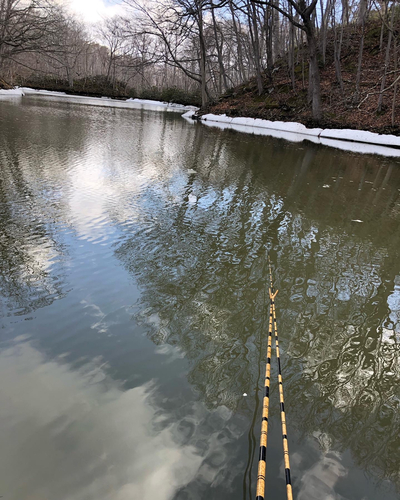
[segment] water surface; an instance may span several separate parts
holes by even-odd
[[[400,160],[346,153],[307,143],[298,144],[189,124],[174,113],[93,107],[39,96],[0,102],[0,382],[0,493],[6,500],[50,500],[251,499],[255,491],[268,320],[267,249],[271,255],[278,294],[277,307],[294,496],[299,500],[328,499],[398,499],[400,461],[399,410],[400,272]],[[273,359],[271,413],[267,457],[267,499],[284,500],[285,488],[275,364]]]

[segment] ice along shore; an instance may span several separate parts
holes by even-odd
[[[229,117],[225,115],[207,114],[198,117],[193,111],[188,111],[181,116],[190,121],[198,120],[205,125],[257,135],[269,136],[295,142],[301,142],[305,140],[347,151],[396,157],[400,157],[400,137],[392,135],[379,134],[367,131],[347,129],[330,129],[314,128],[310,129],[301,123],[293,122],[272,121],[254,118],[236,117]]]

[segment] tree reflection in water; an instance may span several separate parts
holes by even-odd
[[[241,395],[260,385],[260,372],[266,347],[267,249],[271,248],[278,288],[278,318],[284,352],[285,398],[291,426],[304,435],[328,434],[333,449],[340,451],[350,448],[358,464],[378,478],[399,482],[399,370],[398,345],[400,330],[396,267],[399,255],[398,202],[399,173],[390,165],[376,174],[374,190],[364,193],[366,180],[375,171],[359,161],[333,169],[333,164],[320,166],[321,150],[308,149],[303,156],[292,160],[290,149],[282,163],[298,165],[294,170],[283,168],[267,173],[261,166],[263,159],[255,159],[251,146],[237,148],[232,140],[228,154],[233,163],[229,183],[225,182],[224,171],[201,170],[198,176],[189,175],[186,186],[172,199],[148,189],[143,195],[151,211],[143,217],[139,229],[116,249],[116,255],[142,287],[142,309],[136,319],[147,325],[149,337],[157,344],[177,345],[190,361],[190,381],[210,408],[224,405],[238,412]],[[241,154],[256,166],[253,170],[238,167]],[[356,218],[368,222],[367,227],[351,220]],[[329,181],[329,188],[321,189]]]
[[[47,185],[38,185],[35,171],[27,166],[34,156],[29,157],[15,145],[4,141],[1,146],[0,165],[1,170],[0,187],[0,254],[1,258],[0,273],[0,294],[7,299],[9,309],[13,310],[14,314],[25,315],[41,307],[45,307],[65,295],[64,284],[63,258],[67,248],[63,241],[63,234],[59,223],[60,219],[59,194],[56,189],[47,192]],[[35,158],[35,162],[40,163],[40,158]]]

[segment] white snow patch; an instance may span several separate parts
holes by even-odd
[[[0,89],[0,96],[3,97],[8,97],[23,96],[24,94],[23,90],[20,88],[14,88],[12,89]]]
[[[363,143],[380,145],[389,146],[393,146],[400,147],[400,137],[395,136],[387,134],[383,135],[367,131],[358,130],[342,129],[325,129],[321,132],[320,137],[328,138],[351,141]]]
[[[180,104],[157,101],[134,99],[121,100],[105,97],[93,97],[77,95],[71,95],[64,92],[59,92],[43,90],[38,90],[26,87],[21,89],[25,95],[33,95],[64,99],[69,102],[80,102],[84,104],[118,108],[133,109],[163,110],[181,112],[186,111],[192,113],[199,108],[192,106],[185,106]]]
[[[400,157],[400,149],[396,149],[391,146],[400,147],[400,138],[392,135],[384,135],[360,130],[340,129],[321,129],[319,128],[309,129],[302,124],[295,122],[289,122],[273,121],[249,118],[230,117],[223,115],[207,114],[200,118],[203,123],[223,129],[231,129],[242,132],[274,137],[284,139],[293,142],[301,142],[305,140],[347,151],[368,154],[376,154],[393,157]],[[187,119],[191,118],[192,113],[186,113],[183,117]]]
[[[278,139],[285,139],[288,141],[297,142],[301,142],[307,139],[318,144],[321,142],[316,135],[305,135],[301,133],[291,132],[270,128],[264,128],[260,126],[262,121],[257,119],[258,125],[238,125],[237,123],[233,123],[234,118],[230,118],[224,115],[220,115],[226,118],[226,120],[220,121],[209,120],[204,122],[202,116],[202,122],[210,126],[219,128],[223,130],[228,129],[235,130],[238,132],[243,132],[247,134],[261,135],[265,136],[274,137]],[[218,115],[203,115],[206,116],[220,116]],[[253,118],[248,118],[249,120],[253,120]]]
[[[25,95],[37,94],[42,95],[61,96],[66,96],[68,95],[64,92],[60,92],[43,90],[34,89],[29,87],[24,87],[20,88],[22,89]]]
[[[194,106],[188,106],[180,104],[175,103],[171,103],[159,101],[140,99],[136,98],[134,99],[130,98],[125,102],[131,102],[139,104],[152,105],[159,107],[170,108],[175,108],[179,110],[184,110],[188,112],[189,111],[193,113],[194,111],[198,110],[198,108]]]
[[[360,143],[348,141],[330,139],[322,138],[321,136],[319,143],[327,146],[342,150],[356,153],[369,154],[374,154],[391,157],[400,157],[400,149],[396,149],[389,147],[376,145],[374,144]]]
[[[183,118],[190,120],[193,119],[194,113],[194,111],[192,110],[190,110],[186,112],[182,115],[182,119]]]
[[[239,117],[231,118],[224,115],[207,114],[207,115],[202,116],[202,120],[207,121],[216,121],[220,123],[226,123],[232,125],[240,125],[250,127],[256,127],[266,129],[271,129],[277,131],[289,132],[297,134],[309,135],[318,138],[322,131],[320,128],[308,129],[302,124],[295,122],[288,122],[274,121],[259,119],[247,118]]]
[[[364,221],[357,219],[353,219],[352,222],[362,223]]]

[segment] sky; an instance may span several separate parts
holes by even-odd
[[[64,0],[64,1],[72,12],[77,15],[78,19],[87,23],[94,23],[100,20],[123,12],[123,0]]]

